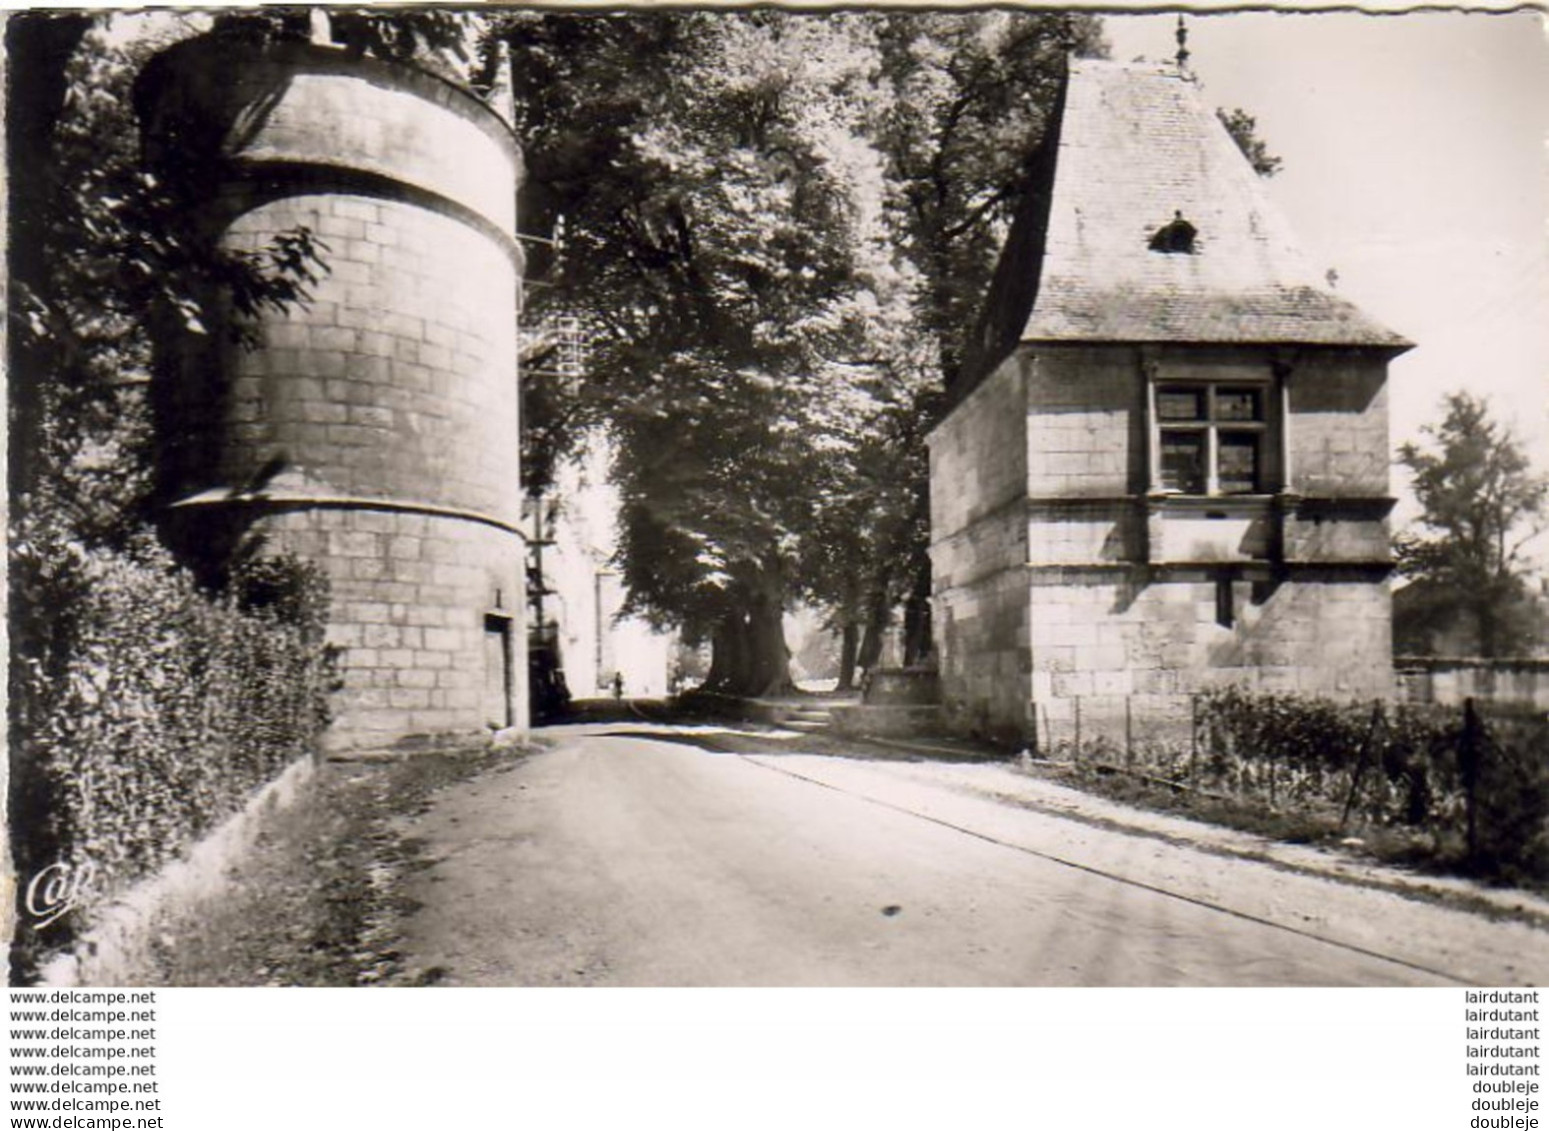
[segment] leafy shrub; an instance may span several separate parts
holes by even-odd
[[[1429,835],[1437,854],[1467,865],[1472,871],[1504,879],[1549,879],[1549,721],[1543,714],[1492,707],[1488,717],[1453,707],[1348,703],[1285,694],[1255,694],[1233,687],[1201,694],[1197,702],[1196,755],[1190,775],[1199,784],[1284,805],[1336,815],[1342,823],[1355,819],[1374,826],[1409,828]]]
[[[1477,871],[1508,881],[1549,878],[1549,719],[1542,713],[1492,710],[1483,720],[1478,766],[1470,795],[1474,816],[1470,829],[1468,860]]]
[[[58,538],[12,540],[12,835],[17,874],[25,879],[55,861],[93,865],[99,899],[154,871],[241,806],[248,793],[312,750],[324,725],[332,662],[323,640],[327,585],[316,568],[291,558],[260,559],[237,566],[223,593],[210,595],[147,536],[117,551]]]

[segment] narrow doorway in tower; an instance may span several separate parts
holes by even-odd
[[[483,647],[484,655],[484,682],[483,711],[486,724],[498,730],[514,725],[513,704],[513,682],[510,616],[487,613],[484,619]]]

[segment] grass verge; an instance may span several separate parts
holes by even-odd
[[[325,764],[311,790],[291,807],[271,817],[250,854],[229,872],[222,895],[163,920],[154,933],[148,967],[138,983],[167,986],[295,986],[424,985],[438,981],[442,971],[409,969],[397,948],[398,925],[415,907],[399,893],[399,878],[426,865],[418,842],[395,831],[395,818],[426,810],[437,791],[508,763],[519,754],[427,754],[396,762]]]

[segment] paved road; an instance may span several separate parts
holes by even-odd
[[[423,905],[409,922],[405,950],[412,966],[444,968],[452,985],[819,986],[879,985],[1359,985],[1514,984],[1525,979],[1512,956],[1543,943],[1545,932],[1473,916],[1009,805],[955,786],[948,767],[938,782],[929,766],[797,754],[729,754],[706,748],[674,728],[602,725],[549,731],[559,744],[446,793],[406,831],[423,839],[434,865],[414,876],[408,894]]]

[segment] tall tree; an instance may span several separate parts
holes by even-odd
[[[873,127],[872,139],[886,161],[890,240],[914,270],[909,312],[933,369],[933,381],[915,383],[907,419],[896,422],[892,469],[895,483],[906,484],[910,503],[868,576],[861,663],[874,661],[891,608],[904,604],[904,660],[913,663],[930,655],[929,483],[924,439],[947,402],[941,390],[953,388],[963,376],[968,333],[984,300],[1010,224],[1033,180],[1035,155],[1052,118],[1070,57],[1106,54],[1097,17],[1057,12],[962,11],[884,14],[878,34],[879,76],[887,95]]]
[[[949,388],[959,378],[966,336],[985,294],[1012,217],[1032,181],[1034,154],[1050,123],[1070,56],[1105,54],[1098,18],[1059,12],[965,11],[888,14],[880,35],[881,76],[892,95],[875,138],[887,161],[894,240],[921,271],[914,312],[935,345],[943,381]]]
[[[1472,628],[1479,653],[1487,657],[1508,655],[1536,642],[1527,637],[1536,618],[1524,616],[1523,548],[1545,528],[1545,505],[1549,495],[1549,476],[1534,472],[1519,442],[1491,416],[1486,403],[1463,391],[1446,396],[1444,420],[1423,430],[1431,442],[1425,447],[1408,442],[1400,448],[1400,461],[1412,473],[1414,490],[1422,510],[1419,532],[1403,535],[1395,542],[1400,571],[1427,587],[1431,615],[1442,624],[1459,621]]]
[[[772,685],[784,662],[775,623],[782,600],[798,592],[829,607],[858,661],[875,661],[893,607],[904,602],[910,660],[929,652],[926,435],[961,364],[963,331],[982,298],[1061,84],[1068,53],[1102,51],[1097,20],[1052,13],[663,13],[617,16],[564,13],[508,14],[497,31],[513,55],[520,134],[533,180],[526,215],[542,232],[561,214],[569,232],[562,251],[533,257],[544,284],[531,293],[532,308],[582,315],[593,339],[589,379],[556,414],[572,435],[592,423],[615,430],[624,507],[622,566],[637,608],[717,639],[721,653],[759,658],[716,664],[714,679],[739,690]]]
[[[810,20],[778,12],[723,14],[672,12],[621,16],[521,13],[499,32],[513,54],[520,134],[535,187],[528,215],[564,215],[569,236],[532,299],[534,306],[581,317],[589,330],[591,359],[572,422],[608,426],[618,444],[615,477],[623,501],[620,559],[633,608],[714,643],[711,685],[749,694],[779,688],[788,681],[780,615],[798,584],[799,545],[822,484],[811,416],[845,386],[845,361],[865,334],[877,258],[868,242],[866,192],[876,193],[875,161],[858,138],[866,21],[849,15]]]

